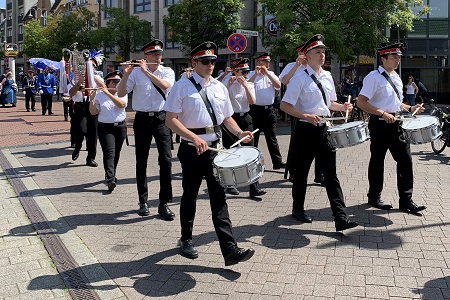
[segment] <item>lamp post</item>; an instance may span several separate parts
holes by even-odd
[[[101,0],[98,0],[98,28],[101,28]]]

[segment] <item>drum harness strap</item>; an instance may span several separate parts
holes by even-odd
[[[402,98],[401,100],[399,92],[398,90],[394,83],[392,81],[388,74],[384,71],[381,73],[379,71],[378,69],[378,71],[382,76],[386,78],[386,79],[393,88],[399,100],[402,102]]]
[[[222,134],[216,118],[215,113],[209,100],[205,92],[202,88],[200,84],[197,83],[193,77],[189,77],[189,79],[193,84],[196,88],[202,99],[213,122],[214,131],[219,138],[219,143],[221,146],[222,142]]]

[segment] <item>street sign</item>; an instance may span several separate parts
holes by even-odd
[[[245,30],[241,29],[237,29],[236,32],[237,33],[241,34],[245,36],[254,37],[258,37],[259,34],[258,31]]]
[[[268,21],[266,30],[268,34],[274,37],[277,37],[277,23],[275,18],[273,18]]]
[[[5,57],[4,59],[4,63],[7,67],[9,63],[9,58],[7,57]]]
[[[231,51],[234,53],[240,53],[244,51],[246,49],[247,45],[247,40],[244,35],[238,33],[234,33],[229,36],[227,43],[227,45],[230,51]]]
[[[7,57],[16,57],[18,54],[19,53],[18,49],[18,45],[16,44],[11,43],[7,43],[6,45],[5,43],[5,48],[4,55]]]

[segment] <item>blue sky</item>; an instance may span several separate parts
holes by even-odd
[[[0,0],[0,7],[6,8],[6,0]]]

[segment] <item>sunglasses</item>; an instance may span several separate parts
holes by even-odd
[[[248,74],[249,72],[249,70],[241,70],[239,71],[243,74]]]
[[[111,79],[106,81],[108,81],[109,82],[118,83],[121,81],[118,79]]]
[[[216,63],[216,59],[210,59],[212,60],[205,59],[201,59],[203,60],[198,60],[196,61],[200,61],[202,65],[206,65],[205,66],[209,64],[210,63],[212,64],[210,65],[215,65]]]

